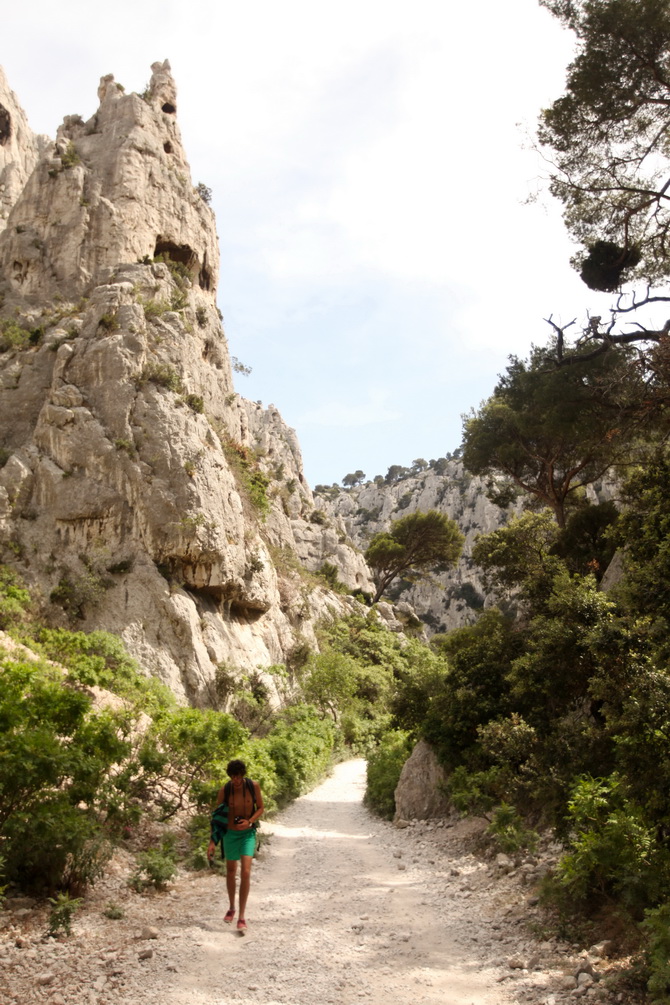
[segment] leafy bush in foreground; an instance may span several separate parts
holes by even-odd
[[[17,662],[5,656],[0,662],[0,827],[7,880],[32,888],[64,886],[79,890],[98,875],[109,852],[102,825],[104,820],[113,770],[127,757],[129,746],[124,738],[125,724],[120,717],[109,713],[92,713],[90,696],[64,685],[61,671],[43,663]]]
[[[368,757],[367,772],[367,786],[365,802],[373,811],[390,820],[395,812],[395,802],[394,795],[403,766],[411,751],[411,743],[408,735],[405,731],[395,730],[386,734],[375,751]]]

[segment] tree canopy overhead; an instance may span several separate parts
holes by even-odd
[[[373,602],[377,602],[390,583],[400,575],[414,579],[425,578],[430,570],[443,569],[455,564],[460,555],[464,539],[454,521],[436,510],[411,513],[392,523],[390,530],[376,534],[372,539],[365,553],[365,559],[373,570],[377,587]]]
[[[652,283],[670,275],[670,6],[666,0],[539,0],[549,10],[577,35],[578,52],[568,69],[565,94],[542,113],[538,138],[554,164],[551,191],[564,203],[566,228],[585,248],[576,261],[585,282],[594,290],[616,290],[626,278],[641,277]]]

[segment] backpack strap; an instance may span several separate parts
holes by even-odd
[[[256,812],[257,806],[255,792],[255,786],[253,781],[249,778],[245,778],[245,783],[248,790],[252,798],[253,811],[251,812]]]

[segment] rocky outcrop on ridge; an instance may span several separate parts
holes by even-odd
[[[524,510],[524,497],[502,509],[487,497],[487,479],[469,474],[460,458],[460,449],[451,455],[428,462],[419,459],[409,468],[389,469],[389,475],[343,489],[337,485],[315,487],[315,499],[325,516],[337,522],[343,522],[348,536],[363,553],[374,535],[389,528],[392,522],[410,513],[435,509],[454,519],[465,539],[462,555],[455,567],[443,573],[433,574],[429,579],[413,583],[400,579],[392,583],[386,594],[397,608],[407,603],[432,632],[445,632],[474,622],[480,609],[501,603],[501,598],[488,593],[480,570],[472,560],[472,549],[478,537],[492,532],[506,525],[512,515]],[[593,504],[617,499],[619,491],[617,478],[609,474],[586,488],[586,499]],[[620,556],[603,579],[601,589],[610,589],[621,575]]]
[[[153,63],[151,81],[144,95],[126,94],[111,74],[103,77],[98,88],[99,110],[86,122],[78,115],[67,115],[58,130],[55,142],[44,148],[12,208],[0,250],[0,268],[11,289],[25,297],[80,296],[93,278],[123,262],[133,262],[162,253],[185,266],[197,287],[214,294],[218,272],[218,248],[212,211],[192,184],[176,121],[176,89],[167,63]],[[31,142],[25,123],[17,142],[18,161]]]
[[[110,74],[100,81],[100,108],[88,122],[68,115],[53,142],[35,139],[8,88],[0,92],[0,125],[10,137],[0,149],[4,200],[10,204],[0,242],[0,536],[3,554],[72,624],[118,632],[146,671],[160,676],[184,701],[212,704],[217,666],[251,669],[289,661],[295,650],[315,642],[314,625],[327,612],[345,613],[356,601],[334,594],[308,575],[328,560],[351,589],[370,590],[369,574],[361,555],[347,542],[341,520],[327,527],[314,520],[315,504],[304,478],[298,441],[276,410],[245,401],[234,390],[228,347],[215,300],[218,278],[218,240],[205,186],[193,186],[176,122],[177,92],[167,62],[155,64],[146,94],[126,94]]]
[[[376,533],[388,529],[392,522],[412,512],[435,509],[447,515],[457,523],[465,538],[462,556],[453,569],[432,576],[430,581],[412,583],[402,580],[395,581],[387,591],[387,596],[395,603],[408,603],[433,632],[445,632],[474,621],[478,610],[495,602],[487,593],[480,571],[471,558],[472,547],[478,536],[496,530],[507,522],[511,511],[501,509],[487,498],[485,480],[468,474],[457,455],[426,464],[421,470],[409,471],[390,482],[380,478],[349,488],[316,486],[316,503],[332,520],[343,520],[348,536],[362,552]]]

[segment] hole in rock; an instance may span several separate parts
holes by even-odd
[[[199,273],[198,281],[201,288],[205,290],[210,290],[211,286],[211,272],[204,263]]]
[[[184,265],[190,268],[197,262],[197,256],[191,247],[187,245],[178,245],[168,240],[158,237],[156,243],[153,257],[157,258],[161,255],[170,260]]]
[[[230,616],[232,620],[244,623],[252,623],[256,621],[265,613],[265,609],[255,607],[251,607],[242,603],[233,601],[230,606]]]
[[[164,151],[169,154],[173,153],[173,148],[171,143],[170,142],[166,142],[163,147]]]
[[[8,111],[4,106],[0,104],[0,146],[5,146],[11,135],[11,117]]]
[[[162,112],[169,114],[176,114],[176,106],[168,102],[167,102],[162,105]]]

